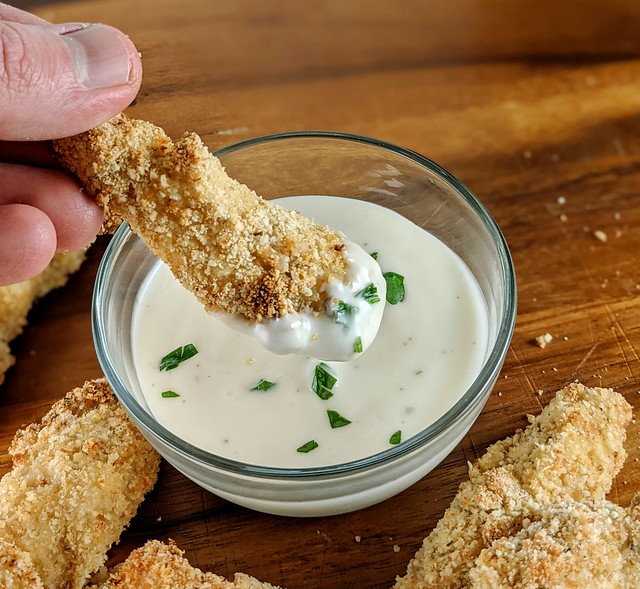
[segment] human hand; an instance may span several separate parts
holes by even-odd
[[[126,108],[135,98],[141,83],[142,69],[140,57],[132,42],[121,32],[102,24],[71,23],[55,25],[0,2],[0,285],[22,281],[42,271],[57,251],[72,251],[85,246],[93,240],[102,222],[102,211],[81,189],[73,178],[57,169],[47,141],[83,132],[111,118]]]

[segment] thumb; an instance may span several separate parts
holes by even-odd
[[[38,140],[59,138],[82,132],[111,118],[123,110],[133,101],[141,83],[142,71],[140,57],[133,43],[120,31],[102,24],[28,24],[0,21],[0,140]]]

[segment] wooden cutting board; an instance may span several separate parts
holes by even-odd
[[[22,1],[16,4],[54,22],[77,21],[107,22],[129,33],[144,57],[145,81],[130,115],[154,121],[176,137],[186,130],[198,131],[212,149],[267,133],[307,129],[335,130],[363,134],[405,146],[433,159],[461,179],[484,202],[502,228],[512,252],[518,279],[518,318],[514,337],[496,388],[473,429],[439,467],[403,494],[368,509],[337,517],[296,520],[251,512],[208,494],[164,463],[158,484],[111,555],[114,563],[150,538],[174,539],[194,565],[228,577],[238,570],[289,588],[389,588],[450,502],[468,466],[491,443],[526,425],[526,414],[537,414],[559,388],[571,381],[616,388],[636,407],[640,399],[640,5],[632,0],[602,2],[499,0],[369,1],[308,3],[287,1],[138,0],[134,5],[124,0],[71,0],[59,3]],[[92,343],[89,311],[94,275],[106,241],[103,237],[91,248],[87,262],[65,287],[51,294],[32,311],[26,332],[13,343],[17,362],[0,388],[0,470],[8,470],[7,446],[17,427],[40,416],[65,392],[100,373]],[[611,499],[625,505],[640,488],[640,434],[634,422],[628,431],[628,459],[611,492]],[[534,338],[549,332],[554,339],[543,349]]]

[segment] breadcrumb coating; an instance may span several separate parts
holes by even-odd
[[[143,498],[155,483],[159,466],[159,457],[131,422],[104,380],[88,381],[83,387],[74,389],[52,407],[39,423],[31,424],[18,431],[9,449],[14,466],[0,481],[0,578],[11,579],[14,586],[74,589],[83,587],[89,576],[105,562],[107,551],[129,523]]]
[[[212,573],[204,573],[199,569],[191,566],[179,548],[171,541],[165,543],[155,540],[148,542],[142,547],[132,552],[124,562],[116,567],[104,584],[90,586],[88,589],[114,589],[119,588],[138,589],[278,589],[278,588],[241,573],[236,574],[233,581],[229,581]]]
[[[159,128],[151,123],[120,116],[81,135],[55,141],[54,147],[62,164],[77,176],[87,193],[106,209],[107,229],[113,229],[122,217],[157,256],[168,264],[176,278],[209,310],[231,313],[253,322],[308,309],[321,313],[327,295],[325,287],[331,280],[345,282],[347,265],[342,237],[327,227],[316,224],[294,211],[285,210],[261,198],[252,190],[229,177],[218,159],[213,156],[197,135],[188,133],[175,143]]]
[[[638,573],[639,542],[629,544],[630,538],[638,538],[638,509],[628,512],[603,500],[626,456],[623,446],[627,426],[631,419],[631,408],[622,396],[610,389],[588,388],[578,383],[572,383],[561,391],[530,425],[510,438],[496,443],[470,469],[470,480],[462,483],[454,500],[408,566],[406,576],[397,579],[395,589],[440,589],[517,587],[521,589],[602,586],[580,584],[586,573],[598,566],[587,562],[587,552],[570,552],[581,533],[600,534],[599,552],[594,561],[611,553],[620,555],[607,569],[621,578],[632,579]],[[622,518],[612,529],[605,529],[600,522],[613,518],[616,513]],[[517,585],[510,568],[510,562],[520,562]],[[571,559],[552,546],[568,546]],[[540,556],[540,562],[534,567],[534,555]],[[621,584],[610,586],[619,588],[637,586]],[[593,517],[581,515],[593,511]],[[542,538],[550,541],[543,546]],[[550,562],[557,557],[565,560]],[[539,550],[532,543],[538,542]]]
[[[44,586],[28,553],[21,550],[14,545],[0,539],[0,586],[6,589],[42,589]]]
[[[64,285],[71,274],[77,271],[85,258],[85,250],[81,250],[66,254],[56,254],[45,270],[33,278],[16,284],[0,286],[0,385],[4,380],[6,371],[15,363],[15,359],[10,350],[10,342],[16,337],[21,334],[27,322],[28,313],[36,301],[52,290]]]
[[[570,497],[578,501],[589,499],[603,499],[610,490],[613,480],[622,467],[627,455],[623,446],[626,435],[626,428],[632,417],[631,407],[622,396],[609,389],[586,387],[578,383],[571,383],[559,392],[537,418],[524,430],[517,431],[514,436],[494,443],[477,462],[475,467],[481,472],[504,465],[514,465],[519,480],[525,489],[536,500],[544,504],[559,498]]]
[[[480,553],[469,573],[469,587],[476,589],[524,589],[543,588],[583,589],[589,587],[601,589],[622,589],[640,587],[640,556],[638,549],[640,538],[640,521],[627,510],[608,501],[582,502],[568,500],[557,505],[542,507],[528,514],[528,522],[515,534],[498,539]]]

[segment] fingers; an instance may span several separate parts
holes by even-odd
[[[40,210],[27,204],[8,204],[0,206],[0,285],[10,284],[23,281],[35,275],[44,270],[54,255],[56,248],[56,232],[50,218]]]
[[[0,2],[0,163],[0,189],[0,285],[23,280],[43,270],[56,251],[70,251],[87,245],[95,236],[102,222],[102,210],[81,192],[75,181],[61,172],[42,168],[54,165],[49,144],[33,142],[69,136],[83,132],[110,119],[123,110],[133,101],[141,83],[142,68],[139,54],[131,41],[121,32],[105,25],[76,23],[55,25]],[[17,163],[41,166],[32,168]]]
[[[9,163],[15,163],[35,166],[43,168],[55,168],[60,169],[60,165],[55,157],[50,141],[25,142],[9,141],[0,141],[0,162]]]
[[[133,43],[121,32],[105,25],[73,23],[62,25],[24,23],[13,20],[0,20],[0,139],[16,141],[50,139],[77,134],[108,120],[126,108],[133,100],[140,86],[142,71],[140,57]]]
[[[26,24],[46,24],[48,22],[36,16],[18,9],[12,6],[0,2],[0,20],[10,22],[18,22]]]
[[[102,222],[103,213],[93,200],[86,196],[72,178],[60,171],[40,169],[22,165],[0,164],[0,205],[25,204],[38,209],[47,217],[53,228],[53,251],[71,251],[88,245],[94,238]],[[5,236],[0,229],[0,250],[5,249],[3,243]],[[27,241],[32,241],[33,234]]]

